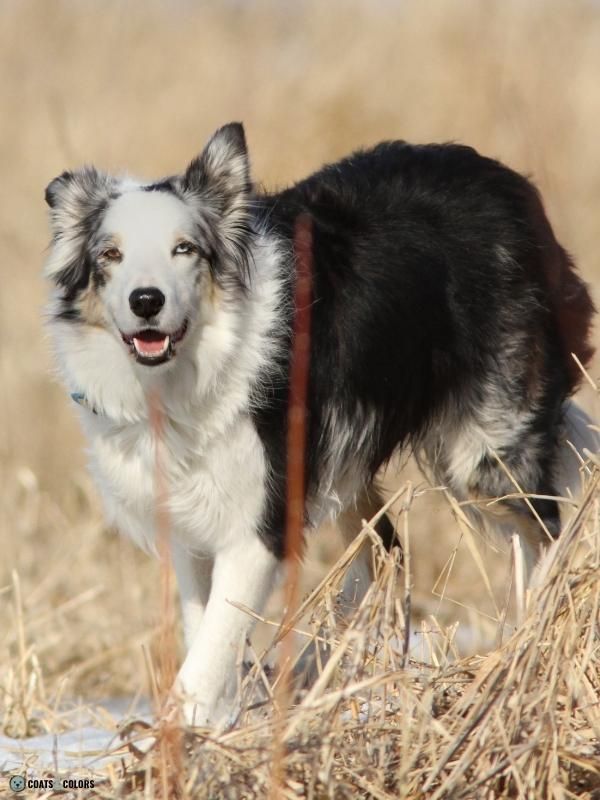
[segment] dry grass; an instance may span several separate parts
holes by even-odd
[[[397,633],[405,628],[405,608],[398,598],[400,588],[409,589],[395,550],[390,557],[374,540],[377,579],[349,626],[337,629],[335,608],[340,579],[362,540],[371,537],[374,529],[367,524],[355,543],[301,610],[311,609],[315,627],[330,644],[333,652],[316,683],[286,716],[284,732],[286,778],[278,796],[403,798],[546,797],[597,797],[600,790],[600,715],[598,705],[600,674],[598,623],[600,612],[600,545],[595,524],[600,473],[596,472],[588,483],[584,499],[556,549],[547,559],[544,584],[530,595],[523,623],[505,645],[482,657],[453,658],[453,631],[436,630],[429,648],[434,661],[430,667],[408,660]],[[272,778],[273,717],[267,710],[264,721],[248,715],[235,730],[215,738],[198,735],[189,737],[189,759],[183,787],[192,797],[265,797]],[[403,521],[407,520],[413,496],[410,485],[401,489]],[[245,679],[250,686],[259,680],[259,667]]]
[[[149,665],[161,634],[157,566],[103,526],[97,499],[83,471],[83,444],[64,393],[53,384],[39,317],[44,291],[39,275],[47,234],[42,196],[44,184],[65,167],[86,161],[152,176],[181,169],[215,127],[232,118],[245,120],[256,176],[270,185],[285,183],[357,146],[393,136],[422,141],[458,139],[533,175],[542,190],[555,228],[592,284],[600,278],[600,259],[596,245],[600,182],[596,166],[600,117],[600,8],[593,2],[378,1],[214,4],[55,0],[8,0],[0,5],[0,107],[2,123],[0,225],[3,290],[0,296],[0,482],[0,607],[7,624],[0,630],[0,729],[17,736],[70,725],[64,702],[149,689]],[[561,541],[546,584],[532,600],[525,621],[517,628],[507,601],[512,596],[510,546],[483,547],[479,536],[454,522],[442,493],[416,485],[392,505],[411,552],[411,602],[430,667],[406,662],[401,631],[406,608],[405,575],[394,560],[378,553],[379,579],[350,627],[341,629],[335,619],[335,570],[310,601],[310,615],[335,645],[335,666],[288,717],[285,796],[446,797],[599,797],[598,478],[593,475],[583,504]],[[159,797],[164,776],[186,797],[265,797],[270,778],[270,719],[267,705],[217,740],[191,736],[187,744],[199,757],[186,758],[179,776],[136,763],[127,770],[132,795]],[[305,589],[319,582],[340,552],[333,536],[321,536],[305,569]],[[113,771],[101,793],[115,797],[124,775]],[[392,494],[404,480],[391,468],[385,478]],[[254,667],[246,681],[271,681]],[[599,406],[590,391],[585,401],[593,411]],[[263,624],[259,642],[274,628]],[[276,618],[277,598],[266,614]]]

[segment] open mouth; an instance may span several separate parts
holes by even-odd
[[[188,324],[186,320],[179,330],[171,334],[168,334],[156,329],[145,329],[129,335],[121,333],[123,340],[129,347],[131,352],[135,357],[138,363],[149,366],[155,366],[169,361],[176,353],[175,345],[182,340],[186,333]]]

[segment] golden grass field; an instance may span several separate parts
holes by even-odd
[[[592,0],[522,1],[412,0],[261,2],[3,0],[0,4],[0,420],[0,553],[0,734],[20,737],[69,725],[61,709],[80,698],[88,705],[110,696],[148,693],[161,616],[158,565],[103,525],[101,509],[85,469],[84,446],[69,399],[54,381],[41,319],[45,290],[41,274],[48,234],[42,190],[64,168],[85,163],[151,177],[181,170],[218,126],[233,119],[245,122],[255,178],[270,187],[286,184],[357,147],[390,137],[419,141],[460,140],[532,176],[541,189],[559,240],[570,250],[599,302],[600,129],[600,5]],[[411,465],[406,472],[391,467],[384,478],[390,495],[412,481],[395,506],[410,552],[413,617],[429,667],[396,663],[392,638],[406,607],[391,592],[395,580],[402,599],[407,576],[381,555],[379,582],[349,631],[330,631],[339,644],[337,663],[279,730],[286,744],[276,797],[600,798],[600,686],[598,474],[593,467],[585,502],[559,545],[559,560],[516,634],[509,544],[488,545],[454,519],[441,491],[428,489]],[[161,758],[109,774],[96,797],[267,797],[271,780],[271,720],[254,717],[219,740],[185,739],[195,756],[178,755],[179,774]],[[312,541],[303,577],[304,592],[320,581],[341,552],[333,531]],[[331,574],[314,604],[313,617],[327,616],[336,585]],[[600,408],[589,385],[582,400],[593,414]],[[275,597],[267,612],[275,620],[282,600]],[[367,630],[380,638],[375,656]],[[257,641],[262,645],[271,626],[262,626]],[[11,795],[0,774],[0,797]]]

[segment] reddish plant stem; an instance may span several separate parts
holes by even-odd
[[[176,658],[177,646],[175,634],[175,612],[173,603],[169,514],[167,509],[168,487],[162,457],[165,438],[165,418],[160,396],[155,392],[148,397],[149,418],[155,449],[154,478],[156,545],[159,557],[160,573],[160,611],[161,623],[158,643],[157,674],[157,707],[154,712],[159,720],[159,745],[155,755],[157,768],[156,789],[157,795],[163,799],[180,797],[182,788],[181,784],[182,768],[181,759],[182,749],[181,733],[178,721],[169,714],[170,695],[176,676]]]
[[[306,488],[306,465],[307,407],[310,361],[310,339],[313,261],[313,240],[312,219],[304,213],[297,218],[294,233],[294,247],[296,270],[296,278],[294,304],[295,310],[292,345],[287,432],[287,471],[285,553],[286,584],[284,625],[294,614],[298,604],[299,571],[303,540]],[[271,798],[280,798],[285,775],[285,746],[282,740],[284,718],[291,701],[290,677],[294,654],[293,632],[289,631],[282,639],[279,664],[279,679],[276,696],[279,719],[276,727],[271,790]]]

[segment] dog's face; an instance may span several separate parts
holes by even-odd
[[[93,327],[112,337],[137,365],[151,369],[174,360],[193,330],[202,325],[206,310],[224,293],[242,291],[246,276],[249,241],[249,168],[243,126],[233,123],[216,132],[201,155],[192,162],[184,174],[153,184],[143,184],[102,174],[92,168],[62,174],[47,186],[46,199],[51,211],[53,242],[46,270],[58,289],[55,320]]]

